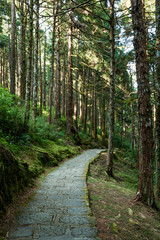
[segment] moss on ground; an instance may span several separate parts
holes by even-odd
[[[24,189],[25,187],[31,183],[32,179],[32,174],[29,169],[28,164],[22,163],[24,162],[19,163],[19,162],[13,153],[7,149],[4,145],[0,144],[0,173],[1,171],[0,178],[0,217],[3,212],[4,212],[6,207],[9,203],[13,201],[14,197],[19,191]]]

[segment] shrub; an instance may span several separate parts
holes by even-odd
[[[12,140],[14,140],[13,139],[17,141],[22,138],[22,137],[24,133],[24,111],[20,105],[20,102],[16,95],[11,95],[8,91],[3,89],[4,88],[0,88],[0,132],[1,136],[5,136],[5,138]]]

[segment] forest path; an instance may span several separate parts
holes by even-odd
[[[41,240],[95,240],[97,235],[97,231],[94,220],[91,216],[88,201],[86,181],[87,168],[90,161],[98,155],[103,149],[91,149],[83,152],[82,154],[67,161],[50,173],[35,192],[31,200],[22,210],[20,214],[16,217],[14,226],[9,230],[9,239],[26,240],[36,239]]]

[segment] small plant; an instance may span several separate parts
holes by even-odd
[[[15,94],[14,96],[12,95],[6,90],[2,88],[0,88],[0,135],[6,138],[7,140],[12,141],[19,141],[22,137],[25,131],[24,124],[24,111],[17,96]]]

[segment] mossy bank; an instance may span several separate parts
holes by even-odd
[[[68,158],[79,153],[80,151],[80,147],[71,146],[66,144],[67,145],[59,145],[53,141],[43,140],[40,145],[20,146],[15,145],[15,147],[12,146],[12,150],[9,150],[5,145],[0,143],[0,203],[0,218],[4,215],[6,209],[9,204],[14,201],[14,198],[17,194],[25,189],[25,187],[31,185],[34,181],[34,179],[44,171],[45,167],[53,167],[58,165],[63,159]]]

